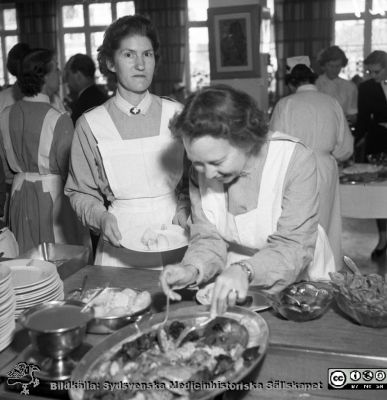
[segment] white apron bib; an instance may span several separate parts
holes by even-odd
[[[180,104],[162,100],[162,109],[159,135],[150,137],[127,140],[122,139],[112,119],[104,106],[99,106],[84,115],[96,140],[109,184],[115,198],[108,211],[116,216],[120,232],[123,238],[134,230],[145,230],[151,225],[171,224],[176,211],[177,201],[175,190],[182,176],[183,170],[183,158],[184,152],[183,145],[174,139],[169,130],[168,125],[171,118],[180,108]],[[96,254],[95,264],[126,267],[136,264],[142,260],[135,260],[130,251],[112,246],[101,239]],[[157,255],[157,264],[162,267],[161,255]]]
[[[19,191],[25,181],[42,183],[42,188],[44,193],[49,193],[51,197],[53,205],[52,215],[53,225],[53,231],[55,243],[72,244],[78,244],[90,247],[91,245],[89,234],[87,230],[77,219],[68,199],[64,194],[64,185],[61,176],[50,172],[50,161],[49,156],[52,144],[54,131],[57,121],[61,115],[56,109],[50,109],[47,113],[43,122],[38,151],[38,164],[39,172],[24,172],[18,162],[12,145],[9,128],[9,117],[10,107],[3,111],[1,129],[5,150],[10,169],[17,173],[13,180],[11,194],[11,207],[12,205],[12,197],[16,191]]]
[[[257,208],[243,214],[235,216],[228,212],[225,193],[223,188],[223,184],[214,180],[210,181],[206,180],[203,175],[199,175],[199,182],[203,211],[210,222],[214,224],[222,237],[230,244],[227,261],[227,266],[235,262],[249,258],[255,253],[267,245],[267,238],[277,230],[277,224],[281,214],[283,187],[288,166],[294,150],[296,140],[286,135],[276,133],[270,142],[267,156],[262,175],[262,179],[258,196]],[[332,252],[324,229],[319,225],[315,252],[313,261],[303,275],[302,279],[313,280],[330,279],[328,273],[335,271],[335,266]]]

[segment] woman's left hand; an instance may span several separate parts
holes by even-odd
[[[211,316],[213,317],[217,315],[222,314],[226,311],[228,306],[234,306],[237,302],[242,302],[246,299],[249,284],[248,280],[248,276],[239,264],[233,264],[219,275],[215,282],[210,311]]]

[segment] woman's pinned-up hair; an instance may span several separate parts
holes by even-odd
[[[24,43],[18,43],[12,47],[8,54],[7,59],[7,68],[10,73],[14,76],[17,77],[20,72],[21,65],[22,61],[27,54],[31,51],[31,49],[28,44]]]
[[[334,45],[322,50],[319,54],[317,60],[319,64],[319,65],[323,67],[327,62],[333,61],[340,60],[342,64],[342,67],[345,67],[348,63],[348,59],[345,54],[343,50],[338,46]]]
[[[290,73],[285,75],[285,82],[286,84],[290,84],[296,87],[300,86],[302,84],[311,83],[309,84],[314,84],[317,78],[317,76],[313,71],[312,69],[307,66],[303,64],[297,64],[297,65],[293,67]]]
[[[113,22],[105,31],[102,45],[98,49],[98,55],[97,57],[101,73],[105,75],[112,74],[107,65],[108,61],[112,62],[116,50],[119,49],[121,41],[127,37],[137,35],[147,37],[152,44],[156,62],[159,60],[159,49],[160,45],[158,35],[156,29],[150,20],[143,16],[139,15],[131,15],[122,17]]]
[[[184,137],[191,141],[207,135],[217,138],[228,140],[231,144],[251,153],[258,153],[266,139],[267,131],[267,119],[264,113],[260,111],[254,99],[246,93],[235,89],[227,85],[216,85],[203,88],[192,94],[187,100],[182,112],[176,115],[170,122],[170,128],[175,137],[180,138]]]
[[[42,89],[45,82],[45,76],[50,72],[53,67],[51,63],[54,57],[54,51],[47,49],[34,49],[27,55],[26,55],[22,61],[20,74],[18,77],[18,83],[22,93],[27,96],[34,96],[41,92]]]

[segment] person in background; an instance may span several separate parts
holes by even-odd
[[[108,95],[98,88],[98,87],[95,83],[95,74],[96,68],[93,59],[85,54],[76,54],[67,61],[65,67],[64,80],[67,84],[70,91],[75,99],[70,105],[71,113],[71,117],[75,126],[76,122],[81,115],[92,108],[102,104],[108,99]],[[90,232],[94,257],[98,246],[99,235],[93,234],[95,233],[91,229]]]
[[[4,171],[3,166],[3,165],[0,161],[0,229],[2,229],[6,224],[6,222],[4,218],[4,214],[5,206],[7,195],[7,191],[6,180]]]
[[[249,285],[254,285],[267,292],[278,292],[297,280],[306,279],[329,279],[328,273],[335,270],[333,256],[324,231],[318,224],[318,197],[316,163],[313,153],[296,139],[284,134],[269,132],[263,116],[255,102],[248,94],[224,85],[202,88],[189,97],[182,112],[174,118],[171,128],[176,137],[180,137],[194,168],[190,177],[190,193],[193,223],[190,228],[190,241],[188,249],[180,264],[166,266],[160,276],[160,282],[165,294],[175,301],[181,298],[176,289],[208,281],[217,274],[211,308],[212,314],[225,312],[226,306],[245,299]]]
[[[342,107],[345,115],[349,123],[353,125],[356,121],[357,109],[357,87],[353,82],[339,77],[340,71],[347,65],[348,60],[343,50],[337,46],[332,46],[326,49],[325,49],[319,54],[318,61],[324,73],[318,77],[316,81],[316,85],[319,91],[330,95],[336,99]]]
[[[25,55],[30,51],[29,45],[25,43],[19,43],[12,47],[7,56],[7,69],[10,74],[17,78],[18,72],[20,68],[20,64]],[[0,113],[6,108],[22,98],[22,96],[17,80],[14,84],[4,89],[0,93]],[[12,183],[15,174],[7,168],[4,164],[2,168],[5,175],[6,194],[6,198],[2,208],[1,209],[3,222],[8,225],[9,198],[10,198]],[[0,148],[0,156],[4,163],[6,159],[5,155],[3,155]]]
[[[18,85],[24,97],[4,110],[0,116],[1,144],[7,163],[3,163],[16,174],[13,180],[10,205],[10,227],[16,238],[21,254],[43,242],[78,244],[89,244],[88,234],[78,221],[63,191],[63,185],[68,173],[68,162],[73,132],[73,125],[69,116],[59,111],[50,105],[50,97],[59,90],[60,72],[53,52],[47,49],[36,49],[25,55],[21,63],[18,75]]]
[[[182,107],[180,103],[155,96],[149,90],[159,56],[159,42],[155,28],[147,18],[137,15],[123,17],[112,23],[106,30],[102,46],[97,50],[101,73],[114,73],[117,78],[117,93],[105,103],[83,114],[78,120],[71,153],[70,171],[65,190],[74,209],[84,225],[101,234],[95,264],[130,267],[132,258],[130,252],[121,246],[121,240],[138,232],[145,232],[150,226],[176,223],[186,227],[189,211],[189,195],[178,191],[183,174],[184,154],[183,144],[174,139],[168,127],[170,120]],[[104,198],[111,204],[106,208]]]
[[[341,107],[333,97],[320,92],[314,84],[316,76],[310,67],[309,57],[305,56],[304,63],[299,63],[299,57],[288,58],[287,63],[291,68],[286,77],[286,81],[293,94],[283,98],[277,103],[271,116],[270,127],[272,131],[283,132],[298,138],[306,145],[312,149],[316,155],[317,167],[318,186],[320,199],[319,222],[326,232],[335,257],[337,271],[341,269],[342,263],[341,228],[341,217],[339,191],[339,178],[337,162],[346,160],[353,154],[353,138]]]
[[[74,125],[78,119],[83,113],[96,106],[103,104],[108,98],[107,94],[102,91],[95,83],[95,72],[96,68],[93,59],[85,54],[76,54],[67,61],[65,67],[64,76],[64,80],[67,84],[70,91],[76,99],[70,104],[71,111],[71,115]]]
[[[18,72],[20,67],[20,63],[24,56],[29,53],[30,49],[29,45],[25,43],[18,43],[12,47],[8,54],[7,59],[7,69],[10,74],[17,78]],[[5,89],[0,92],[0,112],[4,110],[6,107],[11,105],[22,98],[22,94],[16,80],[15,84],[14,84]]]
[[[356,127],[356,140],[360,141],[364,140],[365,154],[370,154],[387,153],[387,53],[380,50],[375,50],[366,57],[364,61],[364,68],[369,79],[363,82],[359,85],[358,116]],[[387,247],[387,220],[378,218],[377,223],[379,237],[377,245],[371,255],[371,259],[376,259],[385,254]]]

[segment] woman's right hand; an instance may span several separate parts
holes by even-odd
[[[106,211],[103,216],[101,220],[101,232],[103,239],[111,244],[116,247],[120,247],[120,241],[122,238],[115,215],[107,211]]]
[[[185,288],[196,281],[198,274],[198,269],[192,265],[184,266],[180,264],[174,264],[172,265],[167,265],[162,272],[160,276],[160,282],[162,289],[166,296],[169,296],[171,300],[181,301],[181,296],[173,290]]]

